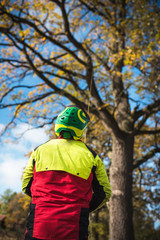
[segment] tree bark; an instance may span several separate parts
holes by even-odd
[[[112,137],[113,141],[112,160],[110,172],[110,179],[112,190],[112,196],[110,202],[110,240],[133,240],[134,236],[132,218],[132,176],[133,154],[133,150],[134,138],[129,135],[130,134],[125,134],[122,139],[115,136]]]

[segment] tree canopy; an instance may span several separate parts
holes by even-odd
[[[64,104],[64,100],[73,102],[87,109],[89,108],[90,112],[101,118],[108,129],[120,129],[128,132],[126,121],[135,126],[134,130],[134,134],[149,133],[155,129],[155,125],[150,129],[142,129],[147,119],[159,109],[158,86],[159,88],[159,51],[158,47],[159,35],[158,28],[159,24],[158,9],[156,1],[130,1],[119,3],[115,1],[94,1],[42,1],[36,0],[31,2],[18,0],[13,3],[10,1],[2,1],[0,6],[1,56],[0,60],[1,64],[1,109],[11,106],[14,111],[14,116],[11,122],[14,123],[17,118],[25,118],[32,119],[32,123],[40,118],[44,124],[52,123],[54,119],[54,115],[60,110],[56,107],[59,103]],[[129,112],[123,113],[116,114],[117,108],[121,108],[121,104],[127,104]],[[43,104],[46,107],[42,110],[39,106]],[[120,118],[121,121],[115,121]]]

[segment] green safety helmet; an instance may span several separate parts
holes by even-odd
[[[90,119],[87,113],[83,110],[74,105],[69,105],[59,114],[56,120],[55,127],[55,131],[57,136],[61,136],[60,135],[63,130],[63,135],[65,138],[69,138],[73,137],[76,140],[81,138],[84,131],[87,125],[87,124],[90,120]]]

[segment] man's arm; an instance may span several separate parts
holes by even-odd
[[[23,192],[31,197],[31,191],[30,189],[32,184],[33,178],[33,174],[35,162],[34,158],[35,152],[33,151],[26,167],[23,173],[22,188],[22,190]]]
[[[98,209],[98,208],[102,207],[105,202],[109,201],[109,199],[111,196],[111,187],[108,178],[105,168],[104,164],[97,154],[97,156],[95,158],[95,165],[93,168],[93,180],[92,185],[93,191],[93,195],[92,199],[90,203],[90,209],[89,207],[90,212],[91,212]]]

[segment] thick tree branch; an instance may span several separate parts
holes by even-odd
[[[134,169],[138,167],[142,164],[146,162],[150,159],[155,156],[156,153],[160,153],[160,148],[158,147],[155,148],[151,150],[144,156],[143,157],[136,160],[134,160],[133,166],[133,170]]]
[[[132,116],[134,120],[135,123],[141,116],[148,115],[148,117],[153,113],[154,113],[160,110],[160,98],[158,99],[154,102],[148,105],[144,108],[137,111],[134,111],[134,114],[133,112]]]
[[[12,44],[4,43],[0,43],[0,46],[10,47],[14,47],[13,46]]]
[[[0,63],[7,62],[11,65],[15,67],[23,67],[28,68],[28,66],[26,64],[27,62],[20,61],[15,59],[11,59],[7,58],[8,59],[2,58],[0,58]],[[12,63],[16,63],[20,65],[16,65]]]
[[[160,129],[155,129],[157,130],[146,130],[136,131],[136,134],[134,135],[144,135],[145,134],[150,135],[154,135],[160,133]]]
[[[154,134],[152,133],[156,131],[154,130],[150,130],[148,131],[144,130],[140,130],[144,125],[148,118],[153,114],[158,112],[159,110],[160,112],[160,99],[157,100],[153,103],[138,111],[133,113],[134,123],[138,118],[142,117],[142,118],[137,124],[132,134],[134,135],[138,135],[146,133],[150,134]]]

